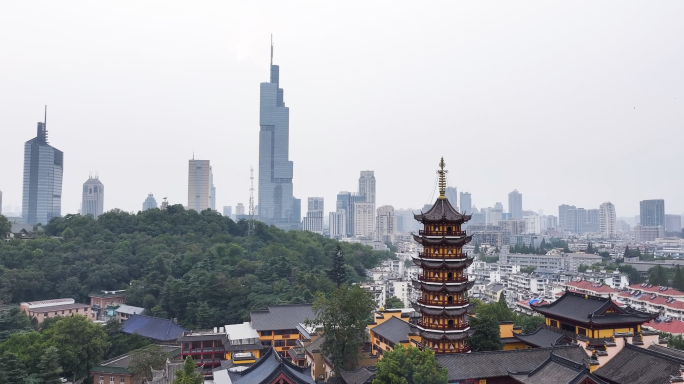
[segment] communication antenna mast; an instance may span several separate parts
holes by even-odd
[[[249,209],[249,215],[248,232],[248,236],[254,235],[254,194],[253,179],[254,181],[253,172],[253,167],[250,166],[250,186]]]

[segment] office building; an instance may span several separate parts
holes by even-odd
[[[634,228],[634,238],[635,242],[645,242],[654,241],[659,238],[665,238],[665,226],[650,226],[636,225]]]
[[[293,194],[293,162],[289,160],[289,108],[284,105],[284,90],[279,87],[279,65],[273,65],[273,45],[271,47],[270,82],[260,84],[260,112],[258,192],[259,220],[265,223],[274,225],[282,229],[286,230],[299,228],[301,219],[301,201],[297,202]],[[300,205],[297,213],[296,204]]]
[[[28,224],[35,225],[40,223],[47,224],[51,218],[61,216],[61,199],[64,157],[63,152],[49,145],[46,122],[38,122],[37,127],[37,133],[36,137],[26,142],[24,149],[24,163],[22,209],[23,220]]]
[[[302,229],[304,230],[322,234],[323,230],[324,199],[323,197],[308,197],[308,211],[306,216],[302,222]]]
[[[336,211],[343,210],[346,212],[346,224],[347,228],[346,233],[346,237],[352,237],[355,235],[354,226],[354,215],[355,211],[354,208],[354,204],[358,202],[365,202],[365,196],[358,193],[354,193],[343,191],[337,194],[336,207]]]
[[[373,238],[375,227],[375,203],[369,202],[356,202],[353,204],[354,214],[354,237]]]
[[[347,237],[346,212],[343,208],[334,212],[330,212],[329,217],[329,238],[339,239]]]
[[[453,207],[457,207],[457,196],[458,196],[456,187],[446,187],[445,192],[445,196]]]
[[[83,185],[82,203],[81,210],[81,215],[90,215],[96,218],[103,213],[104,203],[104,186],[100,181],[98,176],[93,177],[91,176]]]
[[[374,171],[361,171],[360,173],[358,194],[365,196],[365,202],[369,202],[376,203],[376,181],[374,175]]]
[[[245,214],[245,206],[242,204],[244,203],[238,203],[236,207],[236,211],[235,213],[236,217],[239,216],[244,216]]]
[[[393,242],[397,232],[397,218],[395,215],[393,206],[388,205],[377,208],[376,227],[375,234],[377,240],[384,242]]]
[[[525,224],[525,234],[541,234],[542,228],[542,216],[535,213],[530,214],[532,215],[524,216],[523,220]]]
[[[468,192],[461,192],[460,195],[460,212],[464,214],[470,214],[474,211],[472,209],[472,205],[471,194]]]
[[[644,200],[640,202],[640,224],[645,227],[650,227],[661,226],[665,227],[665,216],[664,199],[655,199],[653,200]]]
[[[508,194],[508,207],[511,218],[519,220],[523,219],[522,206],[522,194],[515,189]]]
[[[158,207],[156,200],[153,195],[154,194],[149,194],[143,203],[142,211],[143,210],[144,211],[149,209],[153,209]]]
[[[210,208],[212,211],[216,211],[216,189],[213,182],[213,171],[210,176],[211,189],[210,190]]]
[[[189,163],[188,190],[188,209],[193,209],[199,212],[209,208],[211,203],[212,175],[212,169],[209,160],[199,160],[191,159]]]
[[[223,209],[223,216],[230,218],[232,218],[232,207],[230,206],[224,206]]]
[[[616,213],[615,208],[613,204],[609,202],[605,202],[600,205],[599,212],[599,232],[606,237],[611,238],[616,235]]]
[[[678,232],[682,231],[682,216],[680,215],[666,214],[665,217],[665,227],[666,231],[671,232]]]

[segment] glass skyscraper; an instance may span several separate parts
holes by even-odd
[[[63,152],[49,145],[47,139],[46,123],[40,121],[37,126],[37,137],[25,142],[22,209],[22,215],[25,222],[32,225],[40,223],[44,225],[48,223],[51,218],[61,216],[61,200],[63,169]]]
[[[271,45],[270,83],[260,83],[260,118],[258,194],[259,220],[286,230],[299,228],[301,217],[301,202],[293,197],[293,162],[289,160],[289,108],[285,106],[283,89],[279,88],[279,65],[272,65],[273,49]]]

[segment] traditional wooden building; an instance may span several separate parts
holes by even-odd
[[[422,223],[423,227],[414,238],[424,248],[412,261],[423,270],[413,282],[413,286],[421,292],[413,307],[421,314],[420,320],[413,326],[417,328],[415,332],[421,336],[423,348],[431,348],[437,354],[470,352],[470,349],[466,340],[474,331],[470,329],[470,325],[466,319],[469,303],[466,292],[474,283],[469,281],[465,270],[473,261],[461,248],[472,239],[461,228],[462,224],[470,220],[470,216],[459,213],[451,204],[445,195],[447,173],[443,157],[439,165],[439,197],[429,211],[414,216],[416,220]]]

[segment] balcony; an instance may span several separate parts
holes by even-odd
[[[419,235],[422,236],[465,236],[467,232],[461,231],[437,231],[423,230],[419,230]]]
[[[419,304],[431,306],[465,306],[469,304],[469,301],[466,299],[449,301],[445,300],[444,301],[438,300],[430,300],[418,299],[417,301]]]
[[[445,331],[453,331],[464,330],[470,327],[469,322],[464,322],[459,324],[455,324],[450,326],[445,324],[425,323],[421,320],[416,325],[425,329]]]
[[[465,347],[463,348],[449,349],[445,349],[437,348],[433,349],[434,353],[439,354],[463,353],[467,353],[471,351],[469,347]]]
[[[468,281],[468,276],[454,277],[450,279],[443,277],[430,277],[426,275],[421,275],[417,278],[422,281],[427,282],[450,283],[464,283]]]

